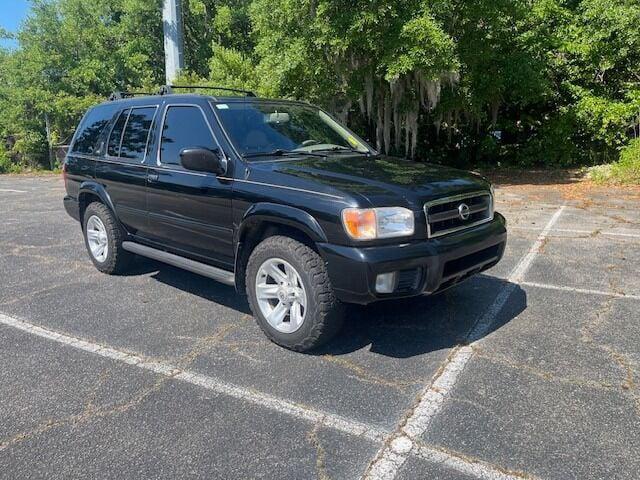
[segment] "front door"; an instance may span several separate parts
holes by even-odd
[[[234,265],[233,233],[232,224],[231,181],[221,180],[214,174],[188,171],[180,165],[180,152],[185,148],[201,147],[213,150],[220,148],[204,111],[198,104],[166,105],[160,128],[159,148],[155,165],[149,162],[147,182],[148,238],[177,252],[232,270]]]

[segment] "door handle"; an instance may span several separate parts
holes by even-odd
[[[147,176],[147,180],[151,182],[155,182],[158,181],[159,177],[160,176],[156,173],[149,173]]]

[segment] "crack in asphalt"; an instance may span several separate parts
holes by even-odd
[[[227,349],[227,351],[235,354],[253,363],[258,364],[258,363],[263,364],[267,363],[266,361],[255,357],[248,353],[243,347],[263,347],[265,342],[246,340],[237,340],[231,341],[226,339],[226,336],[230,334],[233,331],[237,330],[238,326],[236,325],[228,325],[231,327],[223,337],[218,338],[217,342],[211,344],[213,345],[218,345]],[[201,341],[203,337],[177,336],[175,339],[191,341]],[[212,355],[216,358],[223,358],[221,355]]]
[[[591,320],[584,325],[581,329],[581,340],[585,343],[594,346],[607,354],[610,358],[623,372],[623,378],[619,382],[620,388],[632,398],[635,404],[636,415],[640,416],[640,394],[634,379],[637,373],[633,366],[633,362],[624,354],[611,345],[597,341],[595,337],[598,329],[605,324],[608,316],[611,312],[614,304],[614,299],[610,298],[605,301],[600,308],[594,314]]]
[[[14,445],[18,444],[56,428],[60,428],[69,425],[78,426],[99,419],[124,413],[140,405],[151,396],[159,391],[182,370],[190,365],[196,358],[207,350],[210,346],[224,337],[233,326],[229,325],[218,329],[214,334],[203,338],[189,351],[178,359],[175,365],[177,367],[175,371],[167,375],[159,375],[155,382],[151,386],[143,388],[131,396],[129,400],[125,401],[107,404],[100,406],[94,405],[97,393],[109,376],[103,372],[99,375],[96,383],[87,394],[87,399],[81,412],[56,419],[54,418],[48,419],[30,430],[24,431],[0,441],[0,452]]]
[[[499,355],[494,353],[490,353],[481,347],[473,346],[472,347],[476,356],[498,364],[539,378],[546,381],[554,381],[560,383],[581,387],[606,391],[618,391],[618,388],[612,383],[595,381],[587,378],[576,376],[563,376],[551,371],[538,368],[528,363],[518,362],[511,359],[505,355]]]
[[[471,465],[476,465],[496,471],[509,477],[525,480],[536,480],[536,477],[519,470],[508,469],[500,465],[452,450],[439,445],[430,444],[421,439],[414,439],[416,447],[417,455],[423,458],[429,457],[429,453],[426,453],[425,450],[439,452],[449,457],[453,457]],[[439,462],[435,462],[445,466],[451,461],[445,457]]]
[[[401,391],[405,391],[408,387],[421,384],[423,380],[404,381],[400,380],[392,380],[378,375],[368,370],[361,365],[349,359],[328,354],[320,357],[322,360],[336,365],[351,372],[351,374],[347,374],[348,377],[357,379],[363,382],[380,385],[386,387],[395,389]]]
[[[11,300],[0,302],[0,306],[12,305],[24,300],[28,300],[40,295],[47,294],[60,288],[65,287],[76,285],[85,285],[85,282],[68,282],[64,283],[55,283],[46,287],[30,292],[28,292],[18,296],[14,296]]]
[[[0,441],[0,452],[14,445],[18,444],[56,428],[60,428],[69,425],[78,426],[89,422],[93,420],[104,418],[113,415],[124,413],[144,402],[150,396],[161,389],[171,377],[160,377],[152,386],[142,389],[129,400],[124,402],[99,406],[93,405],[93,400],[89,399],[80,413],[69,415],[58,419],[52,418],[41,423],[33,429],[19,433],[7,439]],[[90,392],[90,396],[100,387],[93,387]]]
[[[317,477],[320,480],[331,480],[329,475],[328,475],[326,463],[326,450],[322,445],[319,438],[319,431],[322,426],[322,422],[316,422],[307,435],[307,440],[316,450],[316,463],[315,461]]]

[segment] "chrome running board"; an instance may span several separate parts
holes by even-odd
[[[168,252],[125,240],[122,244],[123,249],[133,253],[137,254],[177,267],[196,273],[228,285],[235,285],[235,277],[234,273],[209,265],[189,259]]]

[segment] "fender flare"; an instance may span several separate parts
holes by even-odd
[[[236,289],[240,284],[244,284],[244,279],[238,279],[238,275],[244,272],[241,263],[242,255],[241,248],[243,243],[242,240],[248,230],[264,222],[292,227],[298,229],[308,236],[314,242],[323,243],[327,242],[326,234],[318,222],[312,215],[305,211],[295,207],[272,203],[265,202],[252,205],[245,213],[239,227],[236,230],[234,242],[236,246],[235,262],[236,282]]]
[[[239,243],[245,232],[254,225],[263,222],[267,222],[285,225],[301,230],[315,242],[327,243],[327,238],[325,233],[319,223],[312,215],[305,211],[295,207],[284,205],[264,202],[252,205],[245,213],[236,234],[236,241]]]
[[[94,181],[84,181],[80,186],[78,196],[78,202],[83,193],[89,193],[98,197],[112,212],[117,219],[116,211],[112,201],[104,186]]]

